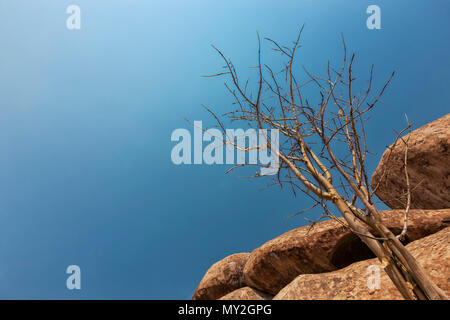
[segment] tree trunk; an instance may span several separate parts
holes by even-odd
[[[375,222],[374,226],[379,235],[374,235],[370,233],[367,226],[357,217],[353,213],[349,206],[341,197],[333,201],[333,202],[340,212],[350,227],[379,259],[385,271],[394,284],[405,299],[435,300],[448,299],[445,293],[433,283],[422,267],[419,265],[415,259],[389,229],[379,221]],[[376,238],[383,238],[387,240],[380,240]]]

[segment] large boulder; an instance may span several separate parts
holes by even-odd
[[[330,220],[317,223],[314,227],[306,226],[289,231],[278,237],[266,243],[252,252],[244,268],[244,281],[246,285],[271,294],[276,294],[300,274],[313,274],[333,271],[347,266],[354,262],[368,259],[374,257],[372,253],[362,241],[348,229],[343,227],[341,218],[341,222]],[[410,210],[406,242],[410,242],[436,232],[446,227],[446,222],[450,217],[450,209],[443,210]],[[401,232],[403,224],[403,210],[392,210],[380,212],[383,221],[390,230],[396,234]]]
[[[274,298],[274,300],[307,300],[312,299],[316,300],[323,299],[329,300],[333,299],[338,300],[346,300],[350,299],[361,300],[372,300],[403,299],[401,295],[387,275],[382,269],[378,259],[371,259],[355,263],[343,269],[327,273],[319,274],[307,274],[301,275],[296,278],[279,292]],[[447,295],[450,295],[450,252],[448,248],[450,232],[450,228],[448,227],[434,234],[416,241],[406,246],[411,253],[424,268],[433,282],[439,286]],[[377,274],[379,274],[379,286],[375,280]]]
[[[219,300],[269,300],[273,298],[273,295],[268,294],[252,288],[250,287],[243,287],[232,292],[220,298]]]
[[[238,253],[229,256],[217,262],[211,266],[199,284],[192,297],[193,300],[212,300],[217,299],[231,292],[244,286],[243,275],[243,268],[250,255],[249,253]]]
[[[450,208],[450,113],[443,117],[414,131],[409,135],[408,146],[407,168],[410,181],[411,199],[411,208],[426,209],[435,209]],[[405,144],[400,140],[385,151],[377,168],[372,176],[371,185],[377,196],[391,208],[396,209],[405,208],[406,202],[405,194],[407,189],[404,168]],[[403,139],[408,140],[408,134]]]

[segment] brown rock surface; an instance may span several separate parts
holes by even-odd
[[[435,209],[450,208],[450,114],[447,115],[412,132],[408,142],[408,174],[410,179],[411,193],[411,208],[428,209]],[[391,208],[398,209],[405,207],[405,201],[406,182],[403,165],[404,161],[405,147],[404,143],[399,140],[390,153],[389,149],[385,151],[375,172],[372,177],[371,184],[377,196]]]
[[[244,268],[244,278],[245,284],[261,291],[276,294],[300,274],[312,274],[333,271],[346,266],[356,261],[360,261],[374,257],[368,248],[363,244],[359,238],[346,229],[337,221],[330,220],[316,224],[312,230],[309,225],[289,231],[278,237],[266,243],[252,252]],[[443,221],[450,218],[450,209],[443,210],[411,210],[409,217],[409,226],[407,234],[407,240],[412,241],[436,232],[447,226]],[[403,210],[393,210],[391,211],[380,211],[384,223],[396,234],[400,233],[403,223]]]
[[[220,300],[269,300],[273,298],[273,295],[268,294],[252,288],[250,287],[244,287],[239,289],[238,289],[226,295],[219,299]]]
[[[274,298],[274,300],[291,300],[330,299],[341,300],[346,299],[370,300],[403,299],[399,292],[395,287],[387,275],[381,268],[378,259],[371,259],[355,263],[343,269],[327,273],[319,274],[307,274],[301,275],[296,278],[279,292]],[[450,226],[439,232],[411,243],[407,247],[413,255],[424,268],[434,282],[450,296],[450,252],[448,248],[450,236]],[[369,266],[380,266],[380,282],[379,289],[375,288],[370,290],[367,284],[370,273],[368,269]],[[369,284],[374,283],[369,280]]]
[[[250,255],[249,253],[238,253],[229,256],[217,262],[210,267],[196,289],[192,298],[194,300],[210,300],[217,299],[235,290],[244,286],[243,277],[243,268]]]

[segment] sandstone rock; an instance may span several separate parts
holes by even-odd
[[[450,114],[447,115],[412,132],[408,142],[408,174],[410,179],[411,197],[411,208],[430,209],[450,208]],[[378,166],[373,175],[371,185],[378,197],[390,207],[394,209],[405,208],[406,198],[405,199],[406,183],[404,171],[405,144],[399,140],[390,153],[389,149],[385,151]]]
[[[244,287],[239,289],[238,289],[226,295],[219,299],[220,300],[269,300],[273,298],[273,295],[268,294],[252,288],[250,287]]]
[[[245,284],[264,292],[275,294],[299,275],[319,273],[333,271],[349,265],[354,262],[375,257],[362,241],[337,221],[330,220],[318,223],[312,228],[308,226],[301,227],[290,231],[266,243],[252,252],[244,268],[244,278]],[[436,232],[449,225],[443,221],[450,218],[450,209],[443,210],[411,210],[409,216],[409,225],[407,235],[407,242],[415,240]],[[392,210],[390,211],[380,211],[384,223],[396,234],[400,233],[403,225],[403,210]]]
[[[212,265],[203,278],[194,293],[192,300],[210,300],[217,299],[235,290],[244,286],[243,277],[243,268],[250,254],[248,253],[238,253],[229,256],[218,262]]]
[[[387,275],[380,266],[378,259],[372,259],[355,263],[341,270],[320,274],[307,274],[301,275],[296,278],[279,292],[274,298],[274,300],[293,300],[326,299],[345,300],[349,299],[366,300],[403,299],[401,295]],[[450,295],[450,252],[448,248],[450,232],[450,226],[439,232],[411,243],[407,247],[413,255],[424,268],[434,282],[448,295]],[[380,267],[380,281],[379,290],[369,279],[369,287],[368,282],[369,276],[371,275],[370,266],[376,266]]]

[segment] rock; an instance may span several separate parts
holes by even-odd
[[[274,298],[274,300],[307,300],[311,299],[318,300],[324,299],[329,300],[333,299],[338,300],[356,299],[357,300],[383,300],[404,299],[381,267],[378,259],[371,259],[355,263],[341,270],[320,274],[307,274],[301,275],[296,278],[279,292]],[[416,241],[410,243],[407,247],[411,253],[424,268],[429,275],[432,281],[436,284],[448,295],[450,295],[450,252],[448,248],[450,232],[450,226],[439,232]],[[380,277],[379,287],[368,277],[374,274],[372,270],[377,270],[378,267]]]
[[[229,256],[217,262],[210,267],[196,289],[192,298],[194,300],[210,300],[217,299],[231,292],[244,286],[243,275],[243,268],[250,255],[249,253],[238,253]]]
[[[244,268],[244,280],[245,284],[264,292],[275,294],[299,275],[329,272],[345,267],[357,261],[365,260],[374,257],[372,253],[361,240],[338,222],[333,220],[316,223],[313,228],[306,226],[289,231],[278,237],[266,243],[252,252]],[[443,210],[410,210],[406,243],[436,232],[448,226],[443,220],[450,219],[450,209]],[[400,233],[403,225],[403,210],[392,210],[390,211],[380,211],[383,222],[396,234]]]
[[[226,295],[219,299],[220,300],[269,300],[273,298],[273,295],[268,294],[252,288],[250,287],[244,287],[239,289],[238,289]]]
[[[447,115],[412,132],[408,142],[408,157],[407,164],[411,193],[411,208],[426,209],[435,209],[450,208],[450,114]],[[371,185],[377,196],[391,208],[396,209],[405,208],[406,200],[405,194],[406,190],[406,183],[404,167],[405,144],[399,140],[390,153],[389,149],[385,151],[378,166],[371,179]]]

